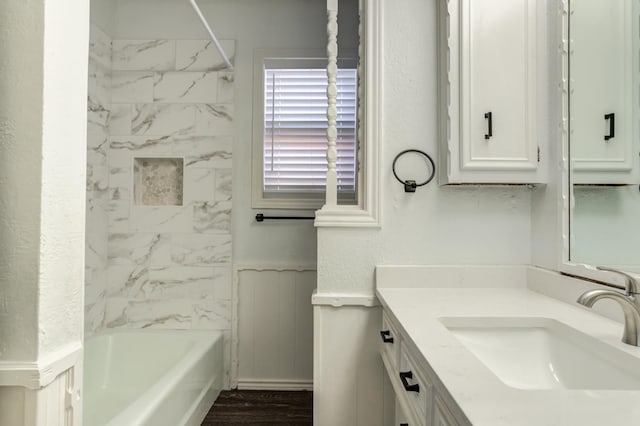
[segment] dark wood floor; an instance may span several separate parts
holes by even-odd
[[[264,391],[233,390],[222,392],[203,421],[202,426],[268,425],[274,425],[305,426],[313,424],[313,393],[304,391]]]

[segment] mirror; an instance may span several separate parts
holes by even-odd
[[[640,272],[640,144],[639,140],[640,70],[639,6],[632,0],[570,0],[569,29],[570,38],[569,59],[569,108],[570,112],[569,143],[571,203],[569,259],[573,264],[604,265]]]

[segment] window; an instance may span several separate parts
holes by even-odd
[[[256,96],[254,112],[254,154],[253,207],[268,208],[320,208],[324,202],[327,164],[326,158],[327,138],[327,87],[326,60],[309,57],[270,57],[262,56],[256,58]],[[338,185],[340,203],[354,204],[357,200],[357,70],[353,66],[341,68],[338,73],[337,117]]]

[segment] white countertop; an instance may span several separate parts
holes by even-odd
[[[640,349],[621,343],[622,325],[587,310],[540,294],[523,287],[515,288],[377,288],[377,294],[380,302],[402,328],[403,334],[407,335],[474,426],[557,425],[561,426],[580,425],[616,426],[640,425],[640,391],[582,390],[525,390],[509,387],[501,381],[478,359],[451,334],[438,319],[444,317],[541,317],[554,319],[640,358]]]

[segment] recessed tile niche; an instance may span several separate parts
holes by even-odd
[[[184,164],[183,158],[134,158],[134,204],[139,205],[156,206],[183,205],[183,186]]]

